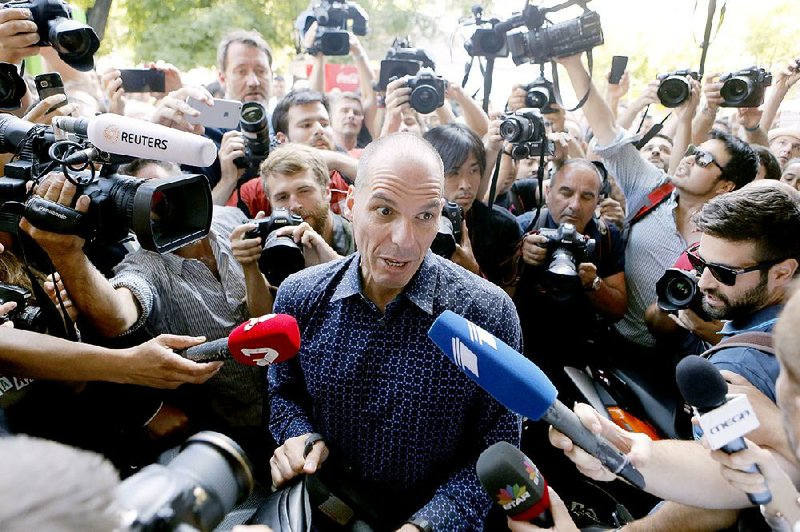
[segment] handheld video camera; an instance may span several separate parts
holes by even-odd
[[[234,163],[237,168],[245,169],[244,177],[254,177],[258,175],[260,164],[268,157],[270,150],[270,142],[268,116],[266,108],[260,102],[247,102],[242,105],[240,117],[240,129],[243,135],[245,143],[245,155],[235,159]]]
[[[0,283],[0,305],[10,302],[16,302],[17,306],[5,316],[0,316],[0,324],[10,321],[13,322],[15,328],[40,333],[46,333],[48,328],[47,320],[40,307],[30,304],[31,293],[25,288],[15,285]]]
[[[62,163],[70,154],[91,146],[86,140],[76,136],[76,141],[56,141],[52,127],[34,124],[9,115],[0,116],[0,153],[15,153],[17,158],[5,166],[5,176],[0,179],[0,231],[16,233],[20,218],[24,216],[37,228],[61,234],[77,235],[89,240],[105,243],[114,243],[125,239],[130,231],[134,232],[143,248],[161,253],[166,253],[207,235],[210,227],[212,208],[211,197],[207,179],[201,175],[186,175],[161,179],[145,180],[116,174],[102,175],[98,178],[86,170],[76,171]],[[62,169],[76,185],[76,198],[85,194],[91,199],[88,212],[82,213],[32,194],[26,188],[26,182],[41,178],[55,163],[60,163]]]
[[[100,42],[93,28],[85,24],[73,20],[71,7],[65,0],[15,0],[0,4],[0,9],[6,9],[10,8],[30,10],[33,22],[36,24],[40,39],[34,46],[52,46],[64,62],[77,70],[85,72],[92,70],[94,66],[94,53],[98,50]]]
[[[475,24],[477,28],[469,40],[464,45],[468,54],[473,57],[490,57],[494,58],[501,57],[507,57],[509,52],[506,40],[506,32],[494,29],[500,21],[495,18],[488,20],[483,20],[482,16],[483,12],[483,7],[476,5],[472,7]],[[485,27],[488,23],[491,27]]]
[[[456,244],[461,244],[462,238],[463,208],[455,202],[447,201],[443,207],[439,222],[439,230],[431,246],[431,251],[436,254],[445,258],[450,259],[456,249]]]
[[[352,31],[355,35],[362,36],[366,35],[368,30],[368,15],[357,2],[323,0],[309,11],[303,12],[298,18],[297,26],[303,36],[315,20],[318,24],[316,35],[313,45],[306,51],[313,55],[320,53],[326,56],[348,55],[350,50],[348,27],[348,21],[352,21]]]
[[[547,140],[544,121],[539,113],[538,109],[524,108],[505,115],[499,127],[500,136],[510,144],[512,159],[517,160],[535,157],[541,155],[544,148],[544,155],[554,155],[554,146],[552,142]]]
[[[561,223],[557,229],[543,228],[539,230],[539,234],[547,238],[545,245],[548,253],[546,260],[548,264],[544,278],[544,283],[548,294],[554,299],[561,301],[568,299],[581,290],[581,282],[578,273],[578,264],[590,262],[595,253],[595,240],[579,233],[573,225],[568,223]]]
[[[536,13],[524,14],[528,31],[524,31],[508,34],[507,40],[512,59],[516,65],[529,62],[539,64],[548,62],[555,58],[564,57],[588,51],[604,43],[604,39],[599,14],[593,11],[587,10],[579,17],[548,26],[542,27],[544,16]],[[526,10],[537,9],[533,6],[527,6]]]
[[[27,86],[23,78],[19,74],[15,65],[7,63],[0,63],[0,109],[4,109],[11,110],[20,108],[22,99],[27,91]]]
[[[668,268],[656,284],[657,304],[660,309],[673,314],[683,309],[689,309],[695,312],[704,321],[710,320],[702,305],[703,298],[698,286],[699,276],[693,271],[687,271],[676,268]]]
[[[410,106],[421,114],[427,114],[432,112],[444,105],[446,86],[446,81],[441,76],[437,76],[431,68],[419,68],[418,74],[408,80],[406,86],[412,90],[409,99]]]
[[[259,269],[265,276],[270,285],[278,287],[289,275],[302,270],[305,266],[305,261],[302,248],[296,244],[291,236],[277,236],[275,231],[284,227],[300,225],[303,221],[302,217],[291,213],[285,208],[274,208],[271,215],[265,218],[249,221],[257,227],[246,234],[247,239],[261,237],[263,245],[262,252],[258,260]]]
[[[547,114],[556,113],[557,109],[553,108],[552,105],[557,103],[553,83],[540,75],[538,78],[526,86],[523,87],[527,92],[525,101],[528,108],[539,108],[542,114]]]
[[[380,70],[380,76],[378,84],[378,90],[385,91],[388,84],[394,79],[400,78],[407,75],[413,76],[423,67],[435,69],[435,64],[424,49],[413,47],[408,39],[395,38],[391,48],[387,52],[385,59],[381,61]]]
[[[687,76],[697,81],[700,81],[699,72],[687,69],[683,69],[676,71],[658,75],[657,78],[660,82],[657,92],[658,97],[662,105],[669,108],[676,108],[689,98],[691,91],[691,87],[686,78]]]
[[[115,500],[122,511],[124,530],[138,531],[185,530],[213,530],[236,505],[247,499],[254,486],[252,467],[245,453],[238,444],[223,434],[210,431],[202,431],[189,438],[183,445],[180,453],[166,465],[152,464],[122,482],[116,489]]]
[[[772,74],[764,69],[753,66],[739,71],[723,74],[719,79],[723,84],[719,92],[724,101],[719,106],[740,108],[749,107],[758,107],[763,103],[766,89],[772,82]]]

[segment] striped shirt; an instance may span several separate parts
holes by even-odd
[[[215,206],[209,237],[220,280],[203,263],[195,259],[185,259],[173,253],[161,254],[141,249],[128,255],[115,269],[116,276],[110,280],[114,287],[127,287],[134,295],[142,308],[140,318],[128,332],[142,329],[154,336],[163,333],[206,337],[209,341],[228,336],[232,329],[250,317],[245,300],[246,292],[242,268],[231,252],[229,236],[233,229],[248,220],[239,209]],[[245,366],[231,361],[225,363],[217,374],[201,386],[210,402],[212,413],[233,426],[255,426],[262,423],[262,402],[265,389],[265,373],[263,368]]]
[[[645,321],[645,312],[648,306],[656,302],[656,284],[667,268],[671,268],[688,245],[678,230],[675,219],[675,209],[677,205],[677,191],[673,191],[672,195],[630,228],[625,254],[625,274],[628,297],[628,305],[624,318],[615,324],[616,330],[627,339],[639,345],[653,347],[656,341],[647,328]],[[631,218],[644,206],[648,204],[647,196],[656,187],[669,180],[669,176],[644,159],[631,143],[633,139],[623,128],[615,140],[607,146],[593,146],[595,153],[602,157],[610,173],[615,176],[626,197],[627,205],[626,225],[630,223]]]

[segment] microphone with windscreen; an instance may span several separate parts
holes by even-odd
[[[576,414],[557,399],[557,390],[547,376],[535,364],[494,336],[466,319],[448,310],[444,312],[435,320],[428,333],[432,341],[468,376],[499,402],[512,411],[525,417],[536,420],[542,419],[571,439],[576,445],[599,460],[608,469],[640,489],[644,489],[645,483],[643,476],[631,463],[629,459],[604,438],[589,431],[580,421]]]
[[[300,334],[298,325],[294,317],[286,314],[269,314],[260,317],[252,318],[238,326],[226,337],[188,348],[180,354],[186,358],[201,363],[233,359],[240,363],[253,366],[265,366],[290,359],[296,355],[300,347]]]
[[[501,441],[494,444],[482,452],[477,461],[476,467],[477,475],[484,489],[512,520],[534,522],[539,526],[548,528],[554,525],[548,511],[550,503],[546,480],[527,456],[508,442]]]
[[[727,394],[728,384],[710,361],[700,356],[691,355],[681,359],[676,368],[676,379],[678,387],[685,401],[694,409],[706,439],[713,450],[720,449],[729,455],[748,448],[743,436],[758,427],[759,422],[745,394]],[[749,500],[756,505],[768,504],[772,498],[770,491],[759,493],[747,493]],[[760,472],[757,465],[753,464],[746,472],[752,473]]]

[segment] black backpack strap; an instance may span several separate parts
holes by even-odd
[[[773,344],[773,338],[771,333],[760,331],[751,331],[738,334],[725,338],[718,344],[705,351],[701,356],[708,358],[715,353],[725,349],[736,347],[742,347],[755,349],[770,355],[775,356],[775,350]]]

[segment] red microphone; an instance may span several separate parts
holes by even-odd
[[[186,358],[201,363],[233,359],[240,363],[252,366],[265,366],[290,359],[296,355],[300,347],[300,334],[298,324],[293,316],[285,314],[269,314],[250,319],[236,327],[227,338],[222,338],[186,349],[180,354]]]

